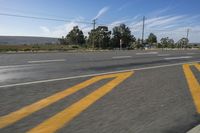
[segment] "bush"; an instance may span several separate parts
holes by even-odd
[[[76,45],[72,45],[73,50],[74,49],[78,49],[80,47]]]

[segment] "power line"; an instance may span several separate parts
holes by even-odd
[[[171,32],[169,33],[176,32],[184,32],[185,34],[185,29],[180,30],[182,29],[145,29],[145,32]],[[194,33],[195,32],[200,32],[200,30],[189,30]],[[138,29],[133,32],[142,32]],[[134,28],[129,28],[132,29]],[[190,33],[190,32],[189,31],[189,33]]]
[[[13,17],[24,18],[33,19],[42,20],[55,21],[70,22],[74,22],[86,24],[93,24],[91,22],[83,21],[75,21],[64,19],[49,18],[45,17],[41,17],[26,15],[13,14],[7,13],[0,13],[1,16],[8,16]]]
[[[0,6],[1,9],[4,9],[9,10],[9,14],[11,10],[15,12],[15,13],[19,12],[17,13],[26,13],[27,14],[28,13],[32,15],[43,15],[51,17],[50,16],[52,17],[63,18],[63,16],[56,16],[58,15],[48,13],[35,11],[30,11],[13,8],[3,7]],[[6,12],[5,10],[4,12]]]
[[[54,21],[69,22],[74,22],[78,23],[89,24],[93,25],[93,29],[95,29],[97,24],[96,19],[93,20],[93,22],[85,21],[75,21],[67,19],[62,19],[52,18],[46,17],[42,17],[27,15],[14,14],[8,13],[0,13],[0,16],[7,16],[11,17],[26,18],[30,19],[43,20]],[[162,29],[151,29],[147,30],[149,29],[145,30],[148,32],[152,31],[153,32],[162,32],[160,31],[165,32],[185,32],[182,30],[178,30]],[[144,33],[145,23],[145,19],[146,19],[144,15],[143,19],[142,32],[142,41],[144,41]],[[113,24],[105,24],[101,23],[103,24],[99,24],[97,25],[113,26],[119,26],[120,24],[121,23]],[[192,30],[192,33],[200,32],[200,30],[194,30],[196,29]],[[187,33],[187,38],[189,35],[190,30],[188,28]],[[129,28],[132,29],[134,28],[130,26]]]

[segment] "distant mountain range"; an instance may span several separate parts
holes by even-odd
[[[10,45],[16,45],[20,44],[18,45],[27,44],[53,44],[58,43],[58,38],[43,37],[39,37],[23,36],[0,36],[0,46],[1,44]]]

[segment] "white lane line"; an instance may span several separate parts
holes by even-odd
[[[158,54],[159,57],[170,56],[170,54]]]
[[[136,53],[136,55],[145,55],[154,54],[158,54],[158,52],[147,52],[145,53]]]
[[[28,63],[42,63],[55,62],[63,62],[67,60],[64,59],[58,59],[54,60],[44,60],[32,61],[28,61]]]
[[[6,69],[11,68],[24,67],[28,67],[37,65],[39,64],[28,64],[26,65],[12,65],[4,66],[0,66],[0,69]]]
[[[133,56],[114,56],[116,57],[112,57],[112,59],[120,59],[127,58],[131,58]]]
[[[188,55],[195,55],[197,53],[185,53]]]
[[[183,59],[188,59],[193,57],[191,56],[181,56],[179,57],[173,57],[163,58],[166,60],[170,60]]]
[[[12,87],[26,85],[36,84],[40,83],[44,83],[58,81],[66,80],[71,79],[82,78],[96,76],[108,74],[119,73],[121,72],[134,71],[146,70],[160,68],[168,67],[177,66],[185,64],[192,64],[198,62],[200,62],[200,60],[198,61],[186,62],[178,63],[163,65],[149,67],[145,67],[139,68],[131,69],[116,71],[101,73],[97,73],[93,74],[83,75],[68,77],[60,78],[45,80],[36,81],[28,82],[20,83],[5,85],[0,86],[0,88]]]

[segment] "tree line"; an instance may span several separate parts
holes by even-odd
[[[73,28],[66,36],[59,39],[60,44],[65,45],[73,45],[83,47],[101,49],[115,49],[119,48],[128,49],[133,49],[154,48],[185,48],[190,47],[188,44],[189,40],[186,38],[182,38],[177,42],[175,44],[175,41],[169,37],[161,38],[160,42],[158,43],[156,34],[150,33],[148,37],[148,38],[142,41],[140,38],[136,39],[132,34],[130,28],[124,24],[120,24],[119,26],[115,26],[110,32],[107,26],[98,26],[97,28],[93,29],[88,33],[88,37],[84,35],[82,30],[80,30],[78,26],[74,26]]]

